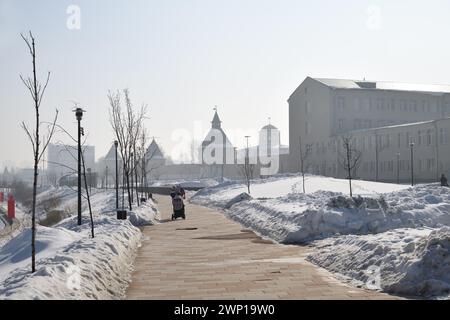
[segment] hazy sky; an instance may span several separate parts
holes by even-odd
[[[450,32],[450,1],[377,1],[225,0],[221,1],[205,0],[113,1],[109,0],[63,1],[42,0],[38,1],[0,0],[0,166],[12,163],[22,166],[30,164],[31,150],[20,125],[21,120],[32,121],[33,107],[28,93],[19,78],[19,74],[29,74],[31,65],[27,48],[19,33],[33,30],[37,41],[39,75],[43,78],[49,69],[53,74],[42,106],[42,118],[49,121],[55,108],[60,109],[60,123],[75,133],[76,127],[71,101],[78,101],[87,111],[83,124],[89,134],[89,143],[95,145],[97,158],[105,154],[113,138],[109,123],[107,91],[129,87],[134,104],[148,103],[151,119],[146,122],[150,135],[155,136],[168,153],[181,141],[180,134],[188,140],[193,134],[200,135],[209,128],[214,105],[218,106],[220,116],[233,144],[239,147],[244,144],[245,131],[257,130],[267,123],[268,119],[281,130],[282,142],[288,144],[288,97],[306,76],[327,77],[450,84]],[[66,10],[72,4],[80,9],[80,29],[69,29],[66,21],[74,16]],[[55,140],[66,140],[60,135]]]

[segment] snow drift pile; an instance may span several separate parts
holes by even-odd
[[[411,296],[429,297],[438,296],[447,297],[450,292],[450,228],[445,227],[433,230],[427,228],[411,229],[398,229],[381,234],[360,236],[350,235],[344,236],[334,239],[319,241],[317,250],[308,257],[309,260],[329,270],[349,277],[369,288],[382,290],[386,292]]]
[[[302,191],[300,177],[285,176],[267,179],[252,185],[252,195],[245,194],[245,186],[236,182],[230,182],[202,190],[192,198],[192,202],[221,209],[231,218],[252,229],[261,235],[282,243],[311,243],[319,248],[309,256],[309,260],[331,271],[345,276],[369,288],[375,288],[388,292],[422,297],[429,296],[448,296],[450,289],[450,188],[444,188],[437,184],[420,185],[413,187],[362,181],[354,181],[354,198],[347,197],[349,181],[316,176],[308,176],[305,195]],[[379,272],[375,285],[371,282],[374,278],[373,272]]]
[[[273,198],[253,198],[235,191],[240,189],[235,182],[205,189],[197,193],[191,200],[195,203],[204,204],[226,209],[226,214],[242,224],[253,229],[262,235],[284,243],[299,243],[344,234],[361,234],[378,233],[397,228],[418,227],[426,226],[431,227],[439,227],[445,225],[450,225],[450,190],[436,185],[420,185],[413,188],[402,187],[408,189],[383,194],[379,194],[370,190],[371,186],[385,185],[386,192],[390,191],[391,185],[378,183],[358,181],[355,184],[368,195],[351,198],[335,191],[319,191],[309,194],[293,192]],[[298,185],[290,179],[281,179],[276,182],[290,183],[293,190]],[[275,190],[269,190],[271,182],[267,182],[268,193],[282,192],[282,187]],[[321,177],[325,188],[329,185],[326,178]]]
[[[71,216],[51,227],[38,226],[36,240],[36,272],[32,275],[30,263],[31,247],[30,242],[32,232],[28,229],[23,231],[0,249],[0,299],[115,299],[122,298],[129,283],[135,254],[141,242],[141,231],[135,226],[154,223],[158,211],[151,200],[129,214],[129,220],[117,220],[115,216],[115,203],[114,192],[98,192],[93,193],[92,201],[95,229],[95,239],[90,237],[90,224],[87,211],[83,212],[83,225],[78,227],[76,217]],[[57,194],[67,193],[64,205],[69,205],[76,198],[76,194],[69,195],[68,190],[58,190]]]

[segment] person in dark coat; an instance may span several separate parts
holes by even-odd
[[[170,195],[172,199],[176,197],[175,196],[178,194],[177,190],[175,186],[172,186],[172,188],[170,194]]]
[[[447,178],[446,177],[443,173],[441,176],[440,182],[441,180],[441,186],[449,187]]]

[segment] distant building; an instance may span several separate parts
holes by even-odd
[[[222,123],[218,115],[217,110],[215,110],[210,130],[203,141],[200,148],[200,154],[199,156],[200,162],[203,166],[202,172],[202,176],[215,177],[219,177],[223,178],[226,170],[225,166],[234,164],[236,156],[235,149],[228,138],[221,125]]]
[[[146,173],[146,178],[150,178],[159,177],[163,167],[167,164],[166,158],[161,148],[153,137],[152,141],[146,151],[145,156],[146,170],[145,175]]]
[[[311,146],[312,152],[307,163],[307,171],[321,175],[345,178],[347,174],[338,163],[342,149],[341,136],[351,136],[355,147],[362,152],[361,163],[355,173],[356,177],[369,180],[410,182],[412,165],[417,181],[436,181],[441,173],[449,174],[450,166],[450,145],[449,141],[450,119],[450,85],[421,85],[390,82],[331,79],[321,79],[307,77],[289,98],[289,132],[290,148],[289,163],[290,171],[299,171],[299,140],[301,136],[302,144]],[[413,143],[413,160],[411,164],[411,143]]]
[[[49,144],[47,151],[48,155],[46,160],[47,164],[47,175],[56,177],[54,179],[59,179],[65,176],[76,174],[78,169],[78,150],[76,146],[63,145],[55,144]],[[95,146],[83,146],[84,159],[86,170],[91,169],[93,172],[95,169]],[[51,177],[50,180],[54,180]]]
[[[258,164],[261,168],[268,167],[271,161],[278,161],[276,173],[283,172],[287,166],[287,156],[289,153],[289,147],[281,144],[281,137],[280,132],[277,127],[269,123],[259,130],[259,141],[257,146],[250,146],[248,151],[249,155],[249,160],[251,164]],[[245,163],[245,159],[247,150],[246,148],[236,150],[237,163]]]
[[[106,155],[98,160],[96,170],[98,174],[98,178],[102,186],[107,187],[115,187],[115,182],[116,176],[115,178],[116,168],[115,146],[113,143]],[[122,159],[118,150],[117,158],[118,170],[118,174],[120,178],[122,171]]]

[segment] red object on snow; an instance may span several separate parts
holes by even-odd
[[[0,202],[1,204],[4,200],[4,193],[2,192],[0,192]]]
[[[8,218],[13,219],[15,218],[15,200],[13,196],[11,194],[8,199]]]

